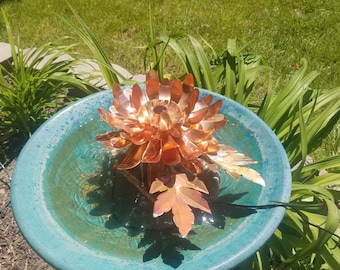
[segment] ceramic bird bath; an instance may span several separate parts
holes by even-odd
[[[112,127],[100,119],[97,109],[102,108],[107,111],[112,104],[112,90],[95,93],[68,106],[51,118],[37,130],[25,146],[18,158],[12,179],[11,192],[13,211],[19,227],[27,241],[42,258],[57,269],[193,269],[227,269],[235,267],[257,251],[268,239],[280,223],[285,211],[284,207],[249,207],[269,205],[275,202],[288,202],[291,188],[290,167],[284,149],[270,128],[252,112],[232,100],[207,90],[199,89],[200,99],[211,95],[211,104],[222,99],[219,114],[223,115],[229,123],[220,127],[213,135],[219,143],[227,145],[257,161],[248,165],[250,169],[259,173],[264,181],[266,186],[259,185],[241,177],[237,182],[224,170],[218,169],[219,187],[214,200],[208,202],[210,209],[192,207],[195,218],[191,227],[179,233],[178,228],[169,222],[172,218],[171,211],[162,215],[164,226],[134,225],[133,220],[142,210],[125,209],[129,204],[130,190],[131,183],[122,184],[123,177],[129,177],[111,168],[118,162],[112,150],[103,146],[97,135],[112,132]],[[152,207],[142,215],[153,221],[155,212]],[[152,111],[161,113],[165,108],[158,107]],[[141,90],[145,91],[145,85],[140,85]],[[206,175],[208,179],[217,175]],[[135,198],[140,202],[144,202],[142,198]]]

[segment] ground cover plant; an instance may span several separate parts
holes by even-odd
[[[310,164],[305,164],[308,155],[313,153],[320,145],[321,140],[330,137],[337,142],[339,112],[340,88],[333,88],[335,82],[328,82],[336,68],[330,70],[328,79],[320,79],[317,71],[309,71],[318,67],[319,70],[327,69],[327,63],[322,67],[323,60],[317,63],[314,57],[308,57],[310,68],[305,60],[300,61],[290,55],[283,58],[287,62],[294,58],[294,69],[286,67],[282,70],[274,70],[286,78],[276,84],[277,75],[274,80],[262,81],[257,74],[267,68],[264,64],[266,59],[263,55],[248,53],[252,49],[240,47],[234,40],[229,40],[226,46],[216,51],[214,46],[194,35],[177,34],[177,33],[158,35],[152,30],[145,47],[146,65],[141,61],[139,69],[143,66],[155,68],[160,74],[171,74],[178,71],[182,76],[188,71],[193,72],[197,85],[216,90],[252,109],[274,130],[286,149],[293,171],[293,189],[290,203],[286,205],[287,211],[282,223],[273,236],[260,251],[240,268],[268,269],[272,267],[276,269],[336,269],[340,266],[339,227],[339,211],[337,207],[340,198],[339,191],[332,188],[339,184],[339,175],[340,159],[338,150],[331,147],[333,153],[324,152],[323,157]],[[293,4],[293,13],[304,11],[305,15],[318,13],[331,15],[326,19],[332,18],[328,4],[334,7],[337,3],[327,4],[321,7],[317,3],[305,3],[304,10],[297,3]],[[257,80],[261,81],[262,99],[253,94],[257,91],[254,85]],[[167,65],[168,55],[175,56],[176,60]],[[299,39],[307,33],[296,31],[302,36],[294,35]],[[96,46],[88,49],[88,54],[96,50]],[[294,54],[294,45],[292,44],[289,53]],[[263,1],[272,4],[281,4],[275,1]],[[287,70],[296,70],[286,77]],[[331,53],[332,41],[328,47]],[[318,173],[325,170],[324,175]],[[332,60],[337,61],[335,55]],[[103,69],[108,67],[104,64]],[[336,63],[330,65],[335,67]]]

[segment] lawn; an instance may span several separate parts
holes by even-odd
[[[340,85],[340,52],[338,48],[340,41],[340,21],[339,16],[340,2],[336,0],[324,1],[316,0],[294,1],[262,0],[228,1],[218,0],[184,1],[178,0],[168,1],[100,0],[102,1],[86,0],[81,1],[69,0],[68,2],[75,8],[97,36],[113,62],[125,67],[132,73],[143,72],[142,50],[139,48],[148,42],[149,20],[149,3],[152,9],[154,23],[158,33],[180,31],[191,34],[197,37],[201,36],[205,39],[218,51],[225,50],[227,38],[237,38],[240,43],[249,43],[248,51],[265,54],[268,58],[269,64],[273,69],[274,78],[285,78],[291,74],[299,63],[302,56],[308,60],[310,69],[319,70],[320,74],[313,87],[328,88]],[[56,15],[56,13],[73,21],[71,12],[64,1],[58,1],[38,0],[34,1],[24,0],[19,1],[1,0],[0,5],[7,13],[15,36],[19,36],[22,46],[29,47],[52,41],[61,36],[70,35],[77,38],[70,30]],[[5,26],[1,22],[0,27],[0,41],[6,42]],[[88,50],[79,49],[83,56],[89,56]]]

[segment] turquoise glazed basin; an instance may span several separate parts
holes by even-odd
[[[37,130],[25,146],[18,158],[12,179],[11,194],[13,211],[19,227],[27,241],[42,258],[57,269],[158,269],[227,269],[235,267],[257,251],[270,237],[281,221],[285,211],[284,207],[262,208],[246,208],[238,205],[255,206],[267,205],[276,202],[288,202],[291,189],[290,167],[284,149],[270,128],[252,112],[231,100],[213,93],[215,99],[223,99],[223,105],[220,111],[228,120],[226,127],[215,134],[221,143],[229,145],[259,162],[251,166],[261,174],[266,183],[266,187],[262,187],[242,178],[238,181],[234,181],[225,173],[221,172],[221,187],[219,195],[225,202],[213,207],[217,216],[203,217],[194,224],[191,232],[185,239],[180,237],[173,230],[151,231],[123,226],[113,213],[112,188],[116,177],[111,171],[109,152],[94,139],[95,135],[110,130],[107,124],[99,119],[97,109],[103,106],[106,110],[112,103],[112,92],[108,90],[86,97],[60,111]],[[201,89],[201,96],[212,92]]]

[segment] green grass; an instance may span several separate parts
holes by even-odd
[[[184,1],[180,0],[166,1],[103,0],[99,1],[89,0],[69,0],[70,4],[74,7],[96,35],[110,56],[112,61],[125,67],[133,73],[143,71],[142,50],[138,48],[147,42],[149,26],[148,17],[149,3],[151,3],[156,30],[161,33],[165,28],[167,33],[176,30],[183,31],[196,36],[200,35],[208,41],[217,51],[225,49],[228,38],[236,38],[243,43],[252,42],[249,49],[255,52],[261,52],[268,56],[270,65],[274,70],[275,78],[284,77],[292,73],[302,57],[308,60],[310,68],[322,72],[314,84],[316,87],[331,87],[340,85],[340,54],[337,47],[340,42],[340,21],[338,20],[340,11],[340,2],[336,0],[323,1],[319,0],[294,1],[262,0],[257,1],[249,0],[240,1],[234,0],[206,0],[196,1],[192,0]],[[65,35],[71,35],[76,37],[70,30],[54,13],[56,13],[73,21],[71,12],[64,1],[35,0],[37,1],[22,0],[20,1],[0,1],[0,6],[4,8],[9,17],[14,34],[20,37],[21,43],[27,47],[45,43]],[[3,23],[0,27],[0,41],[7,41]],[[81,49],[83,56],[88,56],[89,52]]]

